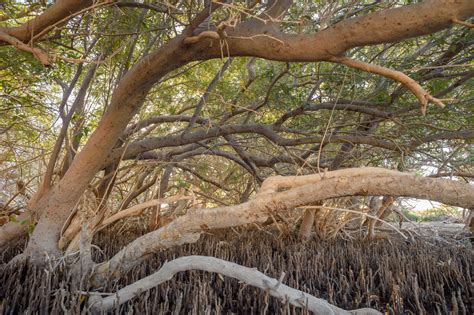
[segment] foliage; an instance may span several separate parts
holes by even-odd
[[[117,151],[143,141],[205,131],[217,126],[231,125],[242,126],[254,125],[271,127],[280,138],[296,141],[294,145],[282,145],[256,131],[232,133],[234,143],[222,135],[197,141],[199,147],[185,150],[185,146],[167,145],[133,155],[114,165],[115,178],[109,197],[111,212],[117,211],[130,193],[148,183],[150,187],[131,199],[132,205],[162,194],[173,195],[184,189],[196,196],[195,204],[203,207],[238,203],[256,190],[264,179],[271,175],[311,174],[330,169],[367,166],[379,166],[407,171],[422,171],[423,175],[446,174],[470,181],[470,177],[455,174],[472,174],[472,134],[461,134],[474,130],[473,99],[473,33],[460,24],[436,33],[401,42],[354,48],[346,54],[351,58],[405,72],[438,98],[449,99],[445,108],[430,106],[425,116],[421,115],[416,97],[397,82],[381,76],[329,62],[288,63],[244,57],[235,57],[227,70],[222,73],[216,85],[205,94],[212,81],[228,59],[224,48],[220,59],[193,62],[170,73],[150,89],[144,105],[129,126],[157,117],[184,116],[189,119],[151,124],[133,130],[116,145]],[[13,177],[23,180],[31,191],[36,191],[40,185],[62,126],[69,124],[60,155],[54,162],[55,170],[52,182],[57,183],[67,169],[68,163],[90,138],[107,109],[119,82],[133,66],[152,55],[153,51],[181,32],[193,16],[205,6],[203,2],[173,1],[173,13],[146,8],[106,5],[76,16],[34,45],[54,56],[53,67],[45,68],[30,54],[10,46],[0,47],[0,174],[14,173]],[[389,8],[409,4],[413,1],[296,1],[282,21],[282,30],[298,33],[309,33],[322,30],[341,21]],[[19,25],[52,6],[52,1],[32,2],[7,1],[1,4],[4,28]],[[240,14],[245,3],[240,0],[213,14],[207,26]],[[84,105],[72,110],[89,70],[97,66],[90,85],[85,87]],[[99,198],[97,191],[107,179],[107,172],[100,171],[87,188]],[[160,179],[167,165],[173,166],[165,192],[159,189]],[[195,114],[205,121],[190,125],[189,118]],[[249,19],[263,8],[258,5],[252,14],[240,16],[241,20]],[[434,217],[445,212],[440,211],[422,215],[422,219]],[[197,105],[205,97],[202,111],[195,112]],[[277,122],[286,115],[290,116],[277,127]],[[168,152],[164,159],[152,157]],[[443,138],[443,133],[460,134]],[[366,114],[367,110],[376,111],[377,115]],[[72,118],[68,124],[66,117],[69,113]]]

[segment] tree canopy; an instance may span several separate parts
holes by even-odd
[[[124,272],[156,250],[196,240],[203,231],[246,224],[287,222],[285,211],[306,206],[304,218],[325,223],[320,235],[337,233],[359,212],[384,220],[400,196],[435,200],[467,209],[474,209],[473,167],[474,111],[473,26],[469,20],[474,12],[474,2],[442,0],[422,1],[213,1],[8,1],[0,3],[0,175],[2,179],[0,247],[29,232],[31,236],[25,254],[37,260],[47,254],[72,252],[80,247],[81,227],[89,237],[112,224],[145,225],[149,232],[97,269],[96,282],[106,275]],[[376,207],[370,203],[370,196],[385,196]]]

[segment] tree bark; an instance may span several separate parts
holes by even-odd
[[[278,280],[267,276],[254,268],[245,267],[237,264],[213,257],[199,256],[184,256],[165,263],[157,272],[119,290],[113,295],[103,298],[94,298],[90,300],[89,304],[96,313],[105,312],[111,309],[115,306],[125,303],[136,296],[164,282],[171,280],[174,275],[182,271],[195,270],[199,270],[217,273],[230,277],[235,278],[244,283],[261,289],[268,293],[272,296],[297,307],[307,309],[315,314],[341,315],[358,314],[375,315],[381,313],[373,309],[366,308],[349,311],[340,308],[329,303],[325,300],[317,298],[307,293],[290,287],[282,283],[283,277]]]
[[[205,39],[189,44],[184,43],[192,36],[193,29],[208,17],[209,9],[199,14],[183,34],[174,38],[148,56],[143,58],[123,77],[115,91],[108,109],[100,123],[59,183],[52,188],[46,206],[27,247],[26,253],[34,261],[41,262],[45,252],[50,255],[61,255],[57,244],[61,229],[90,181],[103,166],[112,149],[132,118],[141,107],[150,88],[165,75],[191,61],[204,60],[222,57],[219,40]],[[463,20],[474,14],[474,2],[470,0],[430,0],[422,3],[378,12],[365,16],[343,21],[315,34],[305,35],[285,34],[278,31],[274,23],[264,23],[260,20],[254,19],[241,23],[233,30],[229,30],[226,44],[230,56],[251,56],[283,61],[326,61],[341,55],[350,48],[392,42],[435,32],[450,26],[454,19]],[[59,22],[89,5],[90,1],[61,0],[42,15],[18,28],[2,28],[2,31],[23,41],[28,40],[34,34],[47,30],[49,26]],[[281,15],[288,6],[291,1],[277,1],[278,5],[273,5],[267,13]],[[440,199],[451,201],[445,195]],[[352,191],[349,186],[348,194]]]
[[[269,215],[273,212],[283,211],[327,199],[340,197],[357,195],[406,197],[426,199],[437,201],[447,204],[467,208],[474,208],[474,186],[450,180],[422,177],[412,174],[378,168],[355,168],[330,172],[320,175],[294,176],[269,178],[262,186],[266,189],[248,202],[239,205],[209,209],[203,209],[192,211],[161,228],[137,239],[128,245],[107,262],[102,264],[96,268],[95,283],[101,283],[104,278],[115,279],[135,266],[153,253],[174,246],[197,241],[203,231],[211,229],[225,228],[266,221]],[[283,187],[289,189],[281,192],[275,192]]]

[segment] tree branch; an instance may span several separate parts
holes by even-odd
[[[235,227],[267,220],[269,213],[279,212],[327,199],[348,196],[365,195],[374,196],[378,195],[427,199],[465,208],[474,208],[474,186],[452,180],[422,177],[412,174],[378,168],[355,168],[305,176],[279,177],[266,181],[262,188],[262,192],[247,202],[238,205],[192,211],[178,218],[164,227],[140,237],[128,245],[108,261],[98,266],[94,278],[96,284],[101,283],[105,278],[114,279],[129,270],[151,254],[174,246],[197,241],[203,231],[211,229]],[[276,192],[283,187],[291,189]]]
[[[402,72],[386,68],[381,66],[369,64],[346,57],[333,57],[330,61],[343,64],[353,68],[372,73],[375,73],[392,79],[401,83],[413,93],[418,99],[421,105],[421,109],[423,114],[425,114],[428,103],[431,102],[441,107],[445,106],[442,101],[432,96],[425,90],[416,81],[412,79]]]
[[[2,31],[24,43],[29,42],[32,38],[36,36],[36,41],[40,38],[37,34],[46,34],[44,30],[50,29],[54,25],[61,21],[67,21],[68,17],[72,17],[77,13],[93,4],[93,0],[59,0],[40,15],[17,27],[5,28],[0,27],[0,31]],[[7,42],[2,39],[0,45],[4,42]],[[107,1],[99,1],[102,3],[109,2]]]
[[[256,269],[243,266],[217,258],[205,256],[184,256],[164,263],[160,270],[138,281],[119,290],[114,295],[99,299],[93,299],[88,303],[95,312],[105,312],[113,308],[126,302],[144,292],[172,279],[177,273],[190,270],[199,270],[216,273],[237,279],[244,283],[261,289],[280,300],[284,303],[288,303],[297,307],[307,309],[315,314],[368,314],[382,314],[374,309],[367,308],[350,311],[347,311],[329,303],[325,300],[317,298],[307,293],[290,287],[282,283],[282,279],[278,280],[267,276]]]
[[[12,45],[18,49],[30,53],[44,65],[42,66],[51,66],[48,54],[42,50],[38,48],[33,47],[26,44],[14,37],[8,34],[1,30],[1,27],[0,30],[0,41],[11,44]]]

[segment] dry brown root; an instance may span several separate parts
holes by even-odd
[[[453,19],[453,23],[457,24],[470,28],[474,28],[474,24],[464,21],[457,19]]]
[[[271,278],[258,271],[256,268],[249,268],[224,260],[207,256],[184,256],[165,263],[157,272],[119,290],[114,294],[101,299],[99,295],[93,295],[89,302],[91,309],[96,313],[100,313],[109,310],[115,306],[125,303],[140,294],[164,282],[171,280],[174,275],[182,271],[195,270],[199,270],[216,273],[237,279],[246,284],[262,289],[270,295],[297,307],[304,308],[316,314],[383,314],[374,309],[367,308],[350,311],[339,308],[327,302],[326,300],[317,298],[309,294],[282,284],[285,273],[279,279]]]
[[[311,235],[312,228],[314,224],[315,220],[315,217],[316,209],[305,209],[305,210],[301,224],[299,231],[299,235],[300,239],[304,241],[309,239]]]

